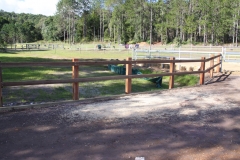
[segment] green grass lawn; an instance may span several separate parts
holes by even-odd
[[[7,53],[1,52],[0,53],[0,58],[2,59],[0,60],[5,62],[6,59],[3,60],[2,58],[13,58],[8,60],[12,60],[15,58],[20,58],[22,62],[23,61],[30,61],[28,60],[40,61],[48,59],[70,59],[74,58],[85,59],[125,59],[132,56],[132,51],[130,50],[121,50],[123,51],[113,50],[108,51],[102,50],[82,51],[70,50],[66,50],[59,49],[55,50],[34,50],[36,51],[30,50],[26,50],[14,51],[14,50],[6,52]]]
[[[0,62],[46,62],[69,61],[73,58],[86,59],[117,59],[122,60],[128,57],[131,57],[132,53],[128,51],[89,51],[87,51],[55,50],[49,50],[45,51],[18,51],[0,52]],[[5,106],[12,104],[14,105],[47,102],[53,101],[70,100],[72,99],[72,84],[57,84],[55,85],[39,85],[31,86],[9,87],[3,88],[3,100]],[[71,67],[21,67],[17,68],[3,68],[3,82],[15,81],[36,80],[64,79],[68,79],[72,77]],[[104,96],[108,96],[122,94],[125,92],[125,80],[110,80],[106,81],[79,83],[80,93],[80,99]],[[139,92],[159,90],[168,88],[168,83],[169,77],[163,77],[163,83],[162,88],[157,88],[155,84],[141,78],[132,80],[132,92],[135,93]],[[102,65],[103,66],[80,66],[80,70],[79,73],[80,77],[92,77],[116,75],[108,70],[107,67]],[[176,87],[183,86],[194,85],[198,83],[198,78],[195,76],[188,75],[184,76],[175,76]],[[155,71],[143,69],[144,74],[159,73]]]

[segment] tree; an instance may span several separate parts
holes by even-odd
[[[60,0],[57,5],[57,16],[59,17],[58,20],[59,20],[58,23],[61,27],[64,37],[64,43],[68,38],[68,43],[75,43],[76,27],[76,21],[79,16],[82,16],[85,11],[89,10],[90,4],[90,0]]]
[[[56,18],[51,16],[49,17],[45,20],[44,25],[42,29],[42,35],[44,39],[44,40],[49,41],[55,41],[59,40],[59,36],[60,32],[56,26],[57,26],[54,18]]]
[[[4,18],[1,16],[0,17],[0,48],[4,48],[4,44],[5,44],[4,38],[7,38],[5,37],[7,34],[8,33],[4,31],[5,29],[2,30],[2,29],[5,24],[9,24],[9,21]]]

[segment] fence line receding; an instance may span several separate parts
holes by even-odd
[[[216,66],[216,72],[220,72],[221,61],[222,55],[220,54],[216,56],[213,55],[209,58],[202,57],[202,59],[178,60],[173,57],[169,60],[139,60],[133,61],[132,58],[127,58],[127,60],[121,61],[77,61],[79,60],[74,58],[72,62],[42,62],[38,63],[34,62],[34,63],[30,62],[22,63],[0,63],[0,106],[3,107],[3,100],[2,87],[6,87],[28,85],[55,84],[72,83],[73,90],[72,95],[73,93],[73,100],[79,100],[79,82],[84,82],[103,81],[108,80],[125,79],[125,93],[130,95],[132,88],[132,79],[135,78],[151,77],[162,76],[170,76],[169,83],[169,89],[174,88],[174,76],[177,75],[195,74],[199,74],[199,84],[203,86],[204,82],[205,72],[210,72],[210,77],[213,77],[213,71]],[[12,67],[38,67],[41,66],[45,67],[48,66],[54,67],[59,66],[72,66],[72,79],[50,80],[39,80],[8,82],[3,81],[3,76],[2,69]],[[103,65],[106,64],[126,64],[126,75],[107,76],[95,77],[84,78],[80,78],[79,71],[80,66],[85,65],[83,66],[98,65]],[[145,63],[170,63],[170,69],[168,73],[154,74],[150,74],[132,75],[132,65],[137,64],[142,64]],[[201,67],[199,71],[177,72],[175,70],[175,63],[187,63],[189,62],[199,62]],[[205,63],[210,61],[210,67],[205,70]],[[216,64],[213,63],[216,58]]]

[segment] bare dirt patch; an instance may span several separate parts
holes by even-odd
[[[232,74],[240,75],[239,72],[240,74],[240,63],[234,62],[222,62],[222,72],[225,72],[232,71]],[[199,69],[201,64],[199,63],[178,63],[177,62],[176,67],[178,70],[180,65],[180,67],[182,66],[186,67],[186,68],[188,71],[191,66],[192,68],[193,66],[194,70],[198,70]],[[209,62],[205,64],[205,67],[208,68],[210,67],[210,62]]]
[[[146,160],[177,159],[199,159],[203,160],[218,159],[239,159],[240,147],[240,141],[239,137],[240,131],[240,98],[239,76],[225,75],[220,75],[211,80],[204,86],[188,88],[183,88],[143,94],[124,96],[114,100],[85,104],[80,102],[64,105],[60,105],[44,108],[15,112],[1,113],[0,120],[0,159],[5,160],[17,159],[22,160],[34,159],[38,160],[45,159],[98,160],[102,159],[107,160],[131,159],[133,160],[137,157],[145,157]]]

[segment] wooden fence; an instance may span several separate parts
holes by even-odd
[[[222,55],[220,54],[216,56],[212,55],[211,58],[206,59],[204,56],[200,59],[182,60],[177,60],[173,57],[169,60],[142,60],[132,61],[132,58],[127,58],[127,60],[123,61],[78,61],[78,59],[73,59],[72,62],[44,62],[38,63],[34,62],[18,63],[0,63],[0,106],[3,107],[3,98],[2,89],[3,87],[29,85],[51,84],[55,84],[72,83],[73,85],[73,100],[79,100],[79,82],[83,82],[102,81],[106,80],[125,79],[125,93],[127,94],[131,93],[132,87],[132,78],[154,77],[159,76],[170,76],[169,83],[169,89],[174,88],[174,76],[177,75],[196,74],[200,74],[199,84],[203,86],[204,82],[205,72],[210,72],[210,76],[213,77],[213,71],[216,66],[216,72],[220,72],[221,59]],[[49,66],[53,67],[60,66],[72,66],[72,79],[52,80],[40,80],[30,81],[8,82],[3,82],[2,73],[2,68],[15,67],[37,67],[40,66]],[[99,77],[79,78],[79,66],[86,65],[103,65],[106,64],[126,64],[126,75],[106,76]],[[145,63],[170,63],[170,69],[168,73],[154,74],[150,74],[132,75],[132,64],[142,64]],[[200,62],[201,66],[199,71],[183,72],[175,72],[175,63],[186,63],[188,62]],[[207,69],[205,69],[205,63],[210,61],[210,67]],[[214,66],[214,60],[216,59],[217,62]]]

